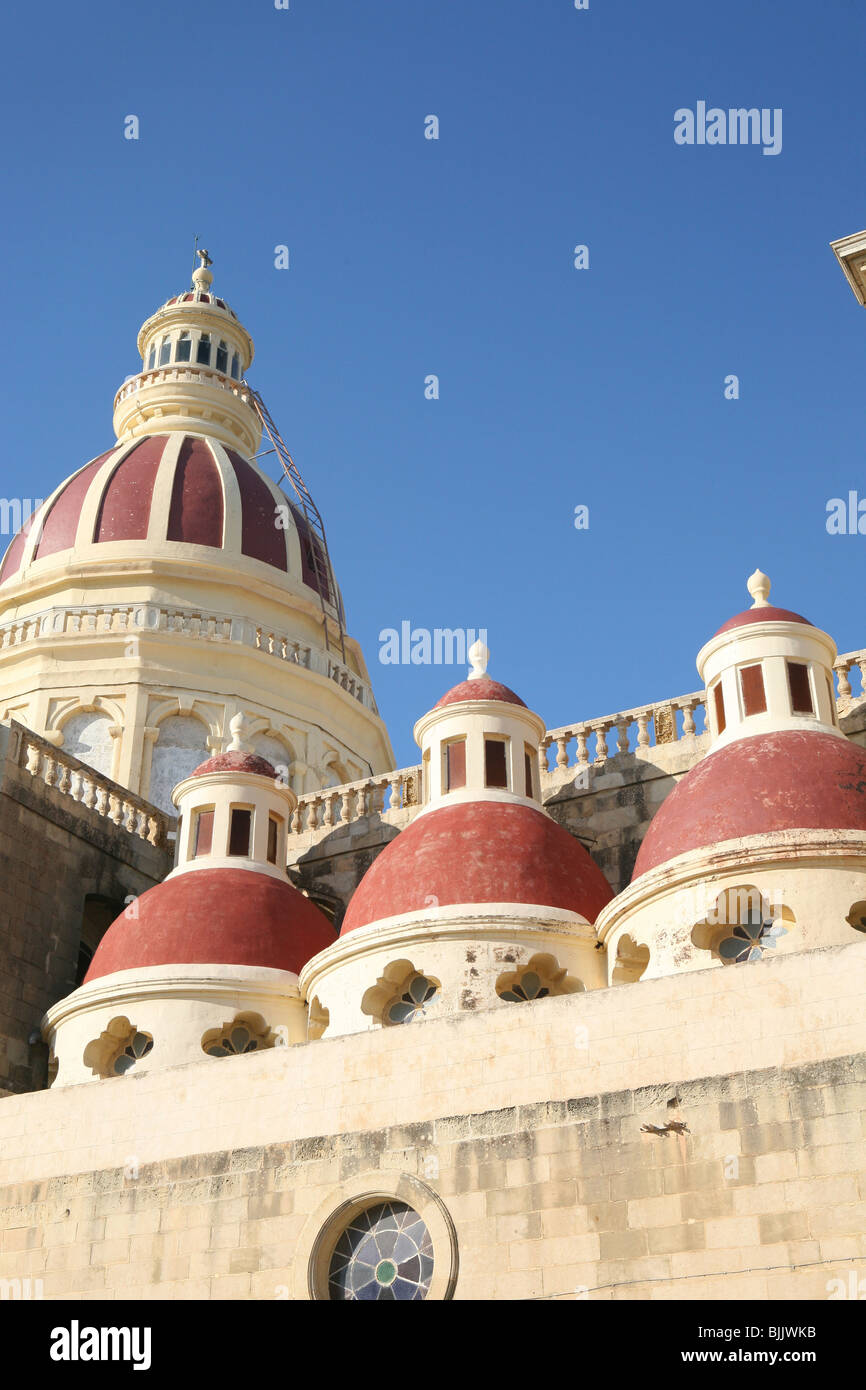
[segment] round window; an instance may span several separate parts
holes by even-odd
[[[400,1301],[421,1300],[428,1295],[434,1264],[432,1240],[426,1225],[418,1213],[405,1203],[393,1201],[378,1204],[360,1212],[343,1231],[337,1242],[330,1262],[328,1278],[328,1296],[333,1301],[382,1300]]]

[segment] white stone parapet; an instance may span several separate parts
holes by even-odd
[[[0,624],[0,655],[6,649],[35,641],[69,635],[88,634],[167,632],[214,642],[244,643],[279,660],[290,662],[328,678],[365,707],[378,713],[371,686],[328,651],[311,644],[299,642],[289,636],[246,619],[182,607],[163,607],[153,604],[114,605],[55,608]]]
[[[146,387],[157,385],[182,383],[201,384],[228,391],[252,409],[249,386],[211,368],[189,364],[160,366],[143,371],[126,380],[117,391],[114,400],[114,409],[121,402]]]
[[[547,731],[541,742],[539,752],[542,778],[605,764],[623,754],[631,753],[639,756],[649,748],[675,743],[687,737],[701,736],[705,730],[706,712],[704,691],[693,693]],[[557,750],[553,769],[549,767],[548,751],[554,744]],[[696,716],[702,712],[704,727],[698,730]],[[572,740],[576,741],[573,759],[570,754],[569,745]],[[615,748],[611,749],[609,738],[615,732],[616,738]]]
[[[320,830],[328,830],[337,825],[359,821],[370,815],[384,816],[406,811],[413,813],[421,806],[421,766],[417,765],[332,788],[325,789],[300,796],[290,826],[291,833],[295,835]]]
[[[542,798],[561,791],[565,782],[574,778],[577,784],[582,772],[588,773],[585,790],[590,791],[589,772],[617,771],[627,756],[655,761],[660,755],[654,750],[687,752],[690,738],[696,756],[708,749],[705,692],[698,691],[546,731],[539,747]],[[398,811],[408,813],[400,818],[401,826],[414,816],[422,801],[420,765],[301,796],[290,827],[292,835],[318,831],[322,835],[336,825],[358,821],[370,815]],[[837,679],[837,710],[841,717],[866,698],[866,649],[840,655],[833,664]],[[853,669],[860,673],[854,690],[848,677]],[[550,759],[553,748],[557,751],[551,767]]]
[[[175,820],[131,792],[13,720],[11,726],[13,737],[17,739],[17,764],[33,777],[57,792],[111,822],[117,827],[157,847],[164,847]]]

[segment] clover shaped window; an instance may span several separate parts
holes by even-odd
[[[232,1021],[205,1033],[202,1039],[202,1049],[209,1057],[222,1058],[230,1056],[238,1056],[273,1047],[278,1039],[278,1034],[271,1030],[260,1015],[253,1013],[237,1015]]]
[[[742,884],[723,889],[704,918],[693,927],[691,937],[693,944],[700,949],[709,950],[724,966],[763,959],[768,951],[775,951],[781,939],[795,923],[794,912],[780,902],[772,902],[757,886]]]
[[[498,997],[511,1002],[526,1002],[548,996],[550,992],[549,986],[543,984],[540,977],[535,971],[527,970],[509,988],[502,991]]]
[[[111,1068],[111,1074],[118,1076],[123,1075],[133,1068],[136,1064],[153,1049],[153,1039],[151,1035],[142,1032],[136,1031],[114,1059]]]
[[[433,1001],[438,993],[438,986],[423,974],[417,974],[407,982],[399,996],[393,1000],[386,1010],[384,1020],[387,1024],[396,1025],[407,1023],[424,1016],[428,1007]]]
[[[507,1002],[530,1002],[550,996],[558,996],[580,992],[585,988],[582,981],[568,974],[566,969],[551,955],[545,953],[533,956],[524,966],[501,975],[496,982],[495,989],[499,998]]]
[[[772,918],[765,919],[761,913],[757,913],[748,921],[734,927],[731,936],[723,938],[718,947],[719,955],[724,962],[737,963],[762,959],[766,950],[776,948],[780,937],[787,934],[786,928]]]

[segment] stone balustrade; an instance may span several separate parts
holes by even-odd
[[[204,384],[230,392],[252,408],[249,387],[214,369],[192,364],[175,364],[146,370],[132,377],[121,385],[114,398],[114,408],[122,401],[147,386],[166,384],[189,383]]]
[[[542,791],[556,792],[564,780],[591,768],[596,771],[617,770],[617,760],[623,756],[648,756],[648,750],[685,742],[688,738],[700,738],[707,733],[706,703],[703,690],[547,731],[538,749]],[[291,827],[293,834],[327,829],[341,823],[355,821],[376,812],[410,809],[421,804],[421,770],[418,766],[301,796]],[[835,662],[838,712],[841,716],[866,697],[866,649],[840,655]]]
[[[840,715],[848,712],[852,705],[866,696],[866,649],[839,655],[834,663],[837,687],[837,708]],[[853,687],[851,680],[852,673],[854,681]]]
[[[244,643],[277,659],[299,665],[328,678],[364,706],[378,712],[371,686],[328,651],[254,623],[248,619],[184,608],[162,607],[151,604],[127,604],[53,609],[0,624],[0,652],[27,643],[60,636],[115,633],[136,634],[167,632],[214,642]]]
[[[49,742],[15,721],[11,721],[11,728],[18,741],[17,764],[33,777],[72,801],[78,803],[127,832],[159,848],[163,848],[174,825],[174,819],[69,754],[56,748]]]
[[[300,796],[291,823],[292,834],[311,832],[357,821],[371,815],[385,815],[419,806],[421,799],[421,765],[376,775],[366,779]]]
[[[539,761],[542,777],[568,773],[592,766],[599,768],[623,754],[641,755],[645,750],[702,734],[706,729],[706,710],[703,690],[691,694],[550,730],[544,735],[539,748]],[[570,745],[573,739],[575,745],[572,756]]]

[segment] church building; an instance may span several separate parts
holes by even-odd
[[[766,573],[730,574],[730,611],[708,616],[695,691],[553,729],[525,703],[483,641],[414,728],[418,763],[398,769],[361,648],[350,635],[321,515],[249,373],[254,342],[228,302],[215,294],[209,255],[190,283],[148,317],[137,335],[141,367],[114,396],[114,441],[66,478],[45,476],[45,499],[8,544],[0,571],[0,1283],[15,1297],[111,1299],[420,1300],[820,1299],[866,1252],[866,653],[838,653],[830,614],[813,611],[807,575],[796,593],[773,594]],[[866,302],[866,232],[832,245],[852,290]],[[262,465],[265,454],[284,473],[279,486]]]

